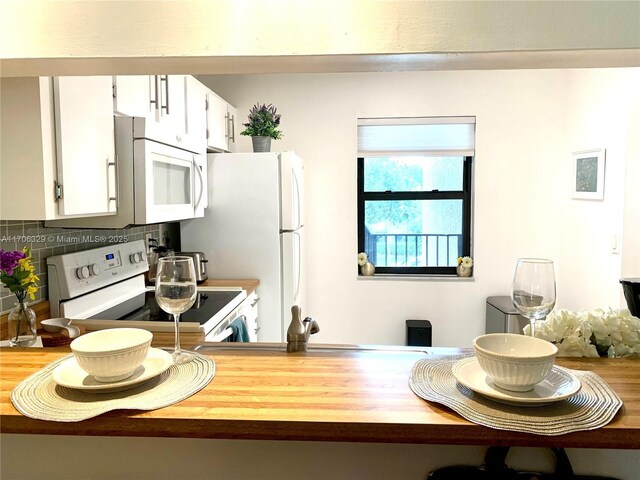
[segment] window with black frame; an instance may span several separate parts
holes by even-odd
[[[455,275],[458,257],[471,256],[472,196],[472,171],[475,137],[475,117],[429,117],[425,118],[358,119],[358,247],[376,267],[376,273],[403,275]]]

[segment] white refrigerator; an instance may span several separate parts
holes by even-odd
[[[258,342],[286,342],[286,331],[291,319],[291,306],[299,304],[305,317],[305,288],[303,262],[304,244],[304,161],[293,152],[278,153],[208,154],[208,207],[203,218],[181,222],[181,250],[186,251],[202,251],[206,254],[209,278],[241,279],[254,278],[259,279],[258,329]]]

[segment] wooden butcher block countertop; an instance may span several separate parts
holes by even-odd
[[[569,368],[595,371],[605,379],[624,401],[624,405],[611,423],[600,429],[557,436],[543,436],[496,430],[470,423],[449,409],[420,399],[409,388],[408,381],[412,366],[428,353],[398,347],[394,350],[331,350],[289,354],[282,350],[252,350],[249,343],[243,348],[206,351],[216,361],[216,375],[210,384],[198,393],[174,405],[152,411],[114,411],[78,423],[63,423],[34,420],[21,415],[11,404],[10,393],[21,380],[68,352],[63,349],[0,349],[1,378],[0,399],[0,428],[3,433],[247,439],[270,439],[470,445],[546,446],[639,449],[640,443],[640,359],[559,359],[558,363]],[[429,355],[451,354],[454,349],[429,349]]]
[[[249,295],[257,289],[259,285],[259,280],[253,279],[238,279],[234,280],[224,279],[208,279],[198,286],[225,287],[241,287],[242,289],[247,291],[247,295]]]

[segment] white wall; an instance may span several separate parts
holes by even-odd
[[[565,151],[569,152],[597,148],[606,148],[604,200],[572,200],[570,189],[574,175],[572,162],[564,162],[560,171],[565,194],[561,197],[560,212],[560,234],[557,238],[560,244],[560,269],[562,282],[558,285],[563,307],[571,309],[591,309],[606,306],[614,306],[614,300],[622,293],[618,281],[623,276],[623,257],[626,261],[624,272],[629,276],[640,276],[640,255],[637,230],[640,221],[638,196],[626,198],[624,193],[637,191],[638,170],[640,162],[637,149],[633,152],[631,142],[636,142],[640,132],[637,128],[640,115],[637,99],[640,82],[640,70],[588,70],[570,71],[567,78],[566,138]],[[619,253],[613,253],[614,236],[618,238]],[[625,203],[628,217],[626,233],[624,227]],[[630,172],[625,189],[626,171],[635,168],[636,173]],[[599,281],[583,281],[587,278]]]
[[[540,256],[552,258],[558,266],[558,307],[621,307],[618,281],[620,270],[613,265],[606,248],[598,248],[599,239],[575,235],[565,224],[570,190],[571,159],[568,138],[580,113],[581,96],[575,89],[590,78],[588,71],[554,70],[507,71],[421,72],[362,74],[274,75],[202,77],[200,78],[239,109],[241,120],[254,102],[274,103],[282,114],[283,140],[272,142],[272,150],[294,149],[306,159],[308,242],[308,301],[303,313],[317,319],[322,329],[313,341],[384,344],[403,344],[405,340],[405,319],[430,319],[435,346],[469,346],[472,338],[484,331],[486,296],[508,294],[515,261],[520,256]],[[474,238],[475,278],[472,282],[453,280],[414,281],[358,278],[356,270],[357,237],[356,224],[356,123],[357,117],[475,115],[477,119],[477,151],[474,176]],[[575,259],[562,257],[574,242],[589,253],[588,258],[609,264],[607,271],[599,270],[593,276],[574,275]],[[617,193],[600,204],[602,218],[618,219],[621,204]],[[612,166],[606,190],[624,192],[624,173]],[[576,301],[584,291],[599,291],[598,305]],[[602,139],[602,144],[621,155],[620,136]],[[251,151],[249,138],[241,136],[240,151]],[[613,136],[618,120],[613,114],[606,121]],[[620,233],[621,223],[615,219],[615,229]],[[608,80],[605,71],[598,78]]]
[[[622,253],[622,278],[640,278],[640,190],[639,186],[640,172],[640,92],[639,83],[640,72],[636,72],[634,84],[632,82],[631,94],[628,99],[629,119],[627,126],[626,164],[625,175],[625,210],[623,224]]]

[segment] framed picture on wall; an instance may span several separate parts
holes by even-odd
[[[605,155],[605,149],[595,149],[573,152],[574,171],[573,180],[573,199],[603,200],[604,196]]]

